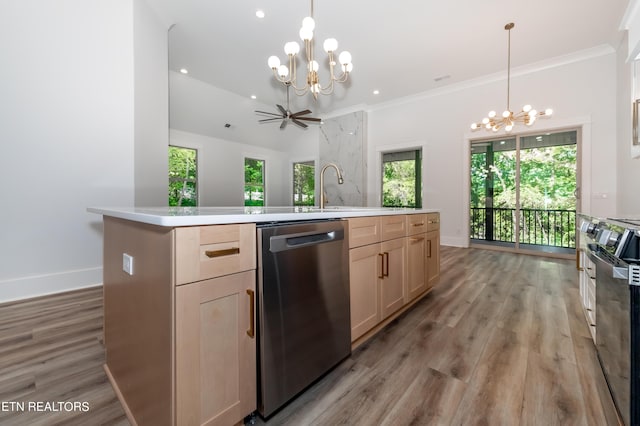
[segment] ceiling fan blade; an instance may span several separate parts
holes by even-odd
[[[300,111],[295,113],[290,116],[295,117],[303,115],[310,114],[313,112],[311,111],[307,109],[307,110]]]
[[[321,120],[320,118],[308,117],[291,117],[299,120],[304,120],[308,121],[321,122]]]
[[[280,127],[281,130],[285,128],[287,124],[288,120],[287,119],[283,119],[281,124]]]
[[[259,120],[259,122],[268,122],[277,121],[282,119],[282,117],[273,117],[275,118],[271,118],[263,119]]]
[[[298,119],[293,118],[292,121],[297,125],[303,128],[307,128],[309,126],[304,123],[300,121],[298,121]]]
[[[287,111],[282,106],[277,104],[276,106],[277,106],[280,111],[281,111],[284,116],[288,115],[287,114]]]
[[[255,112],[260,114],[271,115],[279,117],[282,117],[282,114],[270,112],[256,110]]]

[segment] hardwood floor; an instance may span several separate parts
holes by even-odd
[[[359,348],[344,362],[266,422],[257,421],[269,425],[599,425],[617,425],[618,421],[580,305],[575,262],[485,250],[441,247],[442,276],[436,288],[414,308],[393,322],[377,336]]]
[[[258,418],[257,424],[279,425],[616,425],[617,417],[604,380],[579,302],[575,262],[474,249],[442,247],[442,277],[433,292],[376,336],[360,347],[346,360],[266,422]],[[53,412],[7,410],[0,405],[0,424],[17,425],[77,424],[82,425],[129,425],[103,371],[104,353],[102,346],[102,289],[91,289],[71,293],[0,305],[0,404],[21,401],[50,402],[89,402],[89,411]]]
[[[102,343],[103,311],[101,287],[0,305],[0,425],[129,425],[124,413],[103,370],[104,350]]]

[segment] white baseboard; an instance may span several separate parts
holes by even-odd
[[[21,277],[16,279],[4,280],[0,280],[0,303],[4,303],[74,290],[102,285],[103,279],[103,268],[100,267],[86,269],[75,270],[43,275]]]
[[[441,245],[457,247],[466,248],[470,247],[469,246],[469,242],[467,239],[459,237],[453,237],[441,236]]]

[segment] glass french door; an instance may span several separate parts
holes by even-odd
[[[471,142],[470,187],[470,241],[473,245],[496,246],[509,248],[519,251],[537,251],[567,254],[574,253],[576,242],[575,226],[578,188],[578,130],[560,132],[506,137]]]

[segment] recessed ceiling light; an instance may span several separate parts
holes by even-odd
[[[181,68],[180,71],[180,73],[184,74],[188,74],[189,71],[185,68]]]
[[[261,19],[265,17],[265,15],[264,11],[260,10],[257,10],[255,14],[256,16],[257,17]]]
[[[374,96],[375,95],[378,95],[380,93],[379,90],[378,91],[377,89],[373,91]]]
[[[258,98],[256,97],[258,96],[254,95],[249,96],[252,98],[250,99],[254,99],[254,100]]]

